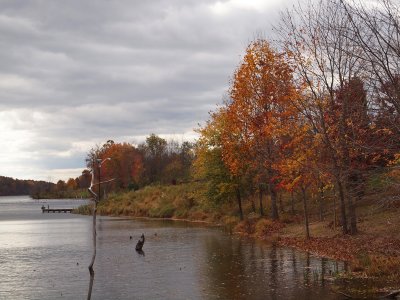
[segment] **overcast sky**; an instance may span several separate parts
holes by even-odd
[[[173,137],[179,141],[194,139],[193,129],[206,120],[209,111],[214,109],[228,89],[230,78],[244,53],[247,44],[256,36],[269,36],[272,24],[277,20],[279,12],[290,4],[291,0],[120,0],[88,0],[48,1],[0,0],[0,175],[24,179],[56,180],[79,176],[84,166],[85,153],[96,144],[101,144],[110,139],[119,142],[139,143],[152,132],[167,138]]]

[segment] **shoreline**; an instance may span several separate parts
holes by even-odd
[[[130,215],[124,216],[125,215],[121,216],[104,214],[100,214],[100,216],[120,217],[124,217],[128,219],[141,219],[153,221],[161,220],[172,221],[182,222],[197,223],[205,224],[211,226],[218,227],[222,227],[225,225],[221,224],[217,224],[209,221],[199,220],[185,219],[184,217],[183,219],[179,218],[158,217],[135,216],[128,216]]]
[[[310,228],[311,238],[307,240],[305,236],[301,202],[295,202],[294,210],[288,210],[291,203],[286,201],[287,211],[282,210],[280,221],[274,221],[257,213],[252,209],[250,201],[244,202],[245,220],[240,221],[236,207],[228,202],[217,205],[210,204],[204,193],[204,186],[198,183],[192,183],[187,185],[171,186],[152,186],[133,192],[115,194],[100,203],[97,211],[99,215],[119,217],[141,220],[164,220],[222,227],[230,234],[249,237],[258,240],[275,243],[280,246],[288,247],[320,257],[346,262],[349,266],[348,271],[338,276],[337,280],[350,280],[344,285],[349,287],[344,293],[353,295],[354,290],[361,292],[357,296],[366,296],[362,293],[368,292],[368,295],[381,296],[389,291],[400,289],[400,233],[398,229],[400,225],[400,219],[398,215],[400,207],[376,210],[374,206],[377,195],[369,195],[363,203],[359,203],[358,224],[359,233],[353,236],[342,235],[340,228],[333,220],[334,214],[327,210],[322,219],[315,215],[310,219]],[[78,208],[75,213],[90,215],[90,206]],[[352,282],[363,281],[357,286],[353,287]],[[266,207],[264,211],[269,212],[271,207]],[[375,213],[371,215],[371,209],[375,209]],[[318,212],[315,206],[313,212]]]
[[[346,290],[338,293],[346,294],[349,297],[384,297],[400,289],[400,281],[387,275],[375,276],[368,275],[365,266],[360,265],[360,259],[359,254],[355,249],[377,258],[381,258],[386,260],[385,253],[392,251],[400,251],[400,240],[390,242],[387,238],[379,248],[374,248],[379,241],[372,236],[362,232],[354,236],[336,234],[330,237],[312,237],[308,239],[300,237],[293,237],[283,231],[289,226],[279,222],[272,222],[279,225],[277,230],[273,230],[267,234],[262,234],[240,230],[246,221],[240,222],[234,226],[220,222],[184,218],[136,216],[120,214],[109,214],[100,212],[99,216],[106,216],[140,220],[157,221],[161,220],[179,222],[185,222],[213,227],[225,228],[232,234],[240,236],[247,237],[257,240],[275,243],[279,246],[293,249],[320,257],[347,263],[349,267],[347,271],[341,273],[333,280],[340,282],[345,281]],[[300,223],[292,226],[302,226]],[[365,282],[369,282],[366,287]]]
[[[346,246],[349,247],[364,245],[365,238],[369,239],[373,238],[362,232],[358,233],[354,236],[337,234],[331,237],[316,237],[312,236],[308,239],[300,237],[292,237],[283,233],[278,230],[271,232],[271,235],[262,235],[255,233],[250,233],[234,229],[247,220],[238,223],[230,232],[236,235],[249,237],[253,239],[276,243],[280,245],[296,249],[300,251],[307,252],[316,256],[351,263],[356,257],[356,253],[351,253],[351,249],[346,249]],[[107,214],[98,212],[98,216],[104,216],[129,219],[133,219],[155,221],[164,221],[185,222],[197,224],[202,224],[213,227],[219,227],[229,229],[228,224],[218,222],[203,220],[199,220],[187,218],[167,217],[136,216],[119,214]],[[326,252],[316,248],[319,244],[330,240],[332,243]],[[400,251],[400,241],[396,241],[389,244],[398,244],[398,248]],[[341,244],[345,244],[348,242],[344,247],[337,247]],[[76,214],[83,214],[78,212],[73,212]],[[279,221],[274,223],[280,223]],[[286,226],[281,227],[285,228]]]

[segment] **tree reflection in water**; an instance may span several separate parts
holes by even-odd
[[[207,258],[203,271],[207,273],[208,280],[204,288],[207,292],[207,297],[213,299],[302,299],[335,299],[336,295],[330,293],[328,289],[323,289],[325,274],[336,268],[335,262],[311,256],[309,253],[301,253],[291,249],[283,248],[258,242],[248,239],[233,237],[223,238],[216,236],[211,236],[206,239],[205,244]],[[319,275],[313,277],[314,273]]]

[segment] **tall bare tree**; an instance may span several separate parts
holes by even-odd
[[[354,39],[354,41],[362,51],[360,58],[368,72],[369,83],[377,93],[384,93],[388,96],[387,100],[396,110],[400,115],[400,18],[400,7],[399,3],[391,0],[378,0],[369,4],[361,1],[354,0],[348,1],[340,0],[340,3],[350,21],[350,25],[347,30]],[[384,88],[390,86],[391,90]]]
[[[343,154],[348,152],[348,142],[345,137],[346,128],[345,107],[343,106],[343,113],[337,116],[336,124],[328,123],[326,117],[330,111],[334,110],[336,102],[336,93],[355,77],[362,76],[363,72],[360,58],[362,49],[354,40],[354,36],[349,33],[348,29],[352,22],[350,18],[346,17],[346,11],[339,0],[321,0],[316,2],[311,0],[305,5],[300,5],[282,13],[280,25],[276,28],[279,34],[279,45],[283,47],[295,63],[298,82],[307,86],[305,98],[299,109],[303,112],[316,134],[320,136],[323,142],[330,161],[327,167],[333,175],[340,202],[340,211],[342,230],[344,234],[349,232],[353,233],[357,232],[355,209],[352,198],[348,196],[346,189],[348,178],[348,162]],[[333,139],[331,133],[333,125],[339,130],[338,139]],[[350,216],[350,229],[346,219]],[[348,214],[345,210],[348,205]]]

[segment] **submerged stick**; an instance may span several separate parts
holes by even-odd
[[[93,266],[95,261],[96,253],[96,238],[97,234],[96,229],[96,222],[97,210],[98,196],[92,189],[95,184],[94,181],[95,181],[94,176],[94,170],[92,169],[91,171],[92,175],[91,184],[88,190],[93,196],[93,210],[92,229],[93,251],[92,258],[90,263],[88,267],[90,275],[90,277],[88,293],[87,299],[90,300],[91,298],[92,291],[94,280],[94,271]]]
[[[93,222],[92,220],[93,228],[92,232],[93,246],[93,252],[91,261],[89,267],[88,267],[90,275],[89,287],[87,299],[90,300],[91,298],[92,289],[94,281],[94,271],[93,266],[95,261],[96,253],[96,238],[97,234],[96,229],[96,223],[97,205],[97,201],[94,201],[93,212]]]
[[[93,251],[92,258],[90,263],[88,267],[90,275],[88,294],[87,299],[90,300],[91,298],[92,291],[94,280],[94,271],[93,266],[95,261],[96,255],[96,249],[97,233],[96,229],[97,209],[97,204],[99,203],[101,194],[100,189],[100,184],[110,182],[115,179],[111,179],[106,181],[100,182],[100,168],[102,163],[107,160],[111,160],[108,158],[98,163],[98,172],[99,178],[98,183],[95,183],[95,172],[93,166],[91,172],[92,175],[91,184],[88,190],[93,197],[93,208],[92,231]],[[93,187],[98,185],[99,193],[97,194],[94,192]]]

